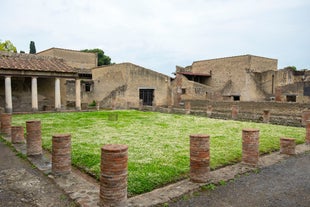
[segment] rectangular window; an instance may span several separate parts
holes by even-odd
[[[296,102],[296,95],[288,95],[286,96],[287,102]]]
[[[182,94],[186,94],[186,89],[184,88],[182,88]]]
[[[240,96],[233,96],[233,101],[240,101]]]

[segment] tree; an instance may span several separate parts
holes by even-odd
[[[30,41],[30,49],[29,53],[32,54],[36,54],[36,50],[35,43],[34,41]]]
[[[16,48],[11,42],[12,41],[7,40],[3,42],[0,41],[0,51],[4,51],[17,53],[17,49]]]
[[[93,53],[97,53],[98,57],[98,64],[97,64],[98,66],[105,65],[110,65],[111,63],[111,59],[110,57],[105,55],[103,50],[101,49],[96,48],[94,49],[85,49],[80,51],[84,52]]]

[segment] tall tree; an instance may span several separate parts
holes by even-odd
[[[17,49],[16,48],[11,41],[7,40],[3,42],[1,40],[0,43],[0,51],[4,51],[17,53]]]
[[[103,50],[101,49],[96,48],[94,49],[87,49],[81,50],[82,52],[97,53],[98,57],[98,66],[105,65],[110,65],[111,63],[111,59],[110,57],[105,55]]]
[[[36,54],[36,50],[35,43],[34,41],[30,41],[30,49],[29,53],[32,54]]]

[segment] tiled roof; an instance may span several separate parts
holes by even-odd
[[[72,67],[66,64],[64,60],[63,59],[55,58],[51,57],[39,56],[32,54],[20,54],[0,51],[0,69],[6,69],[23,70],[36,71],[55,72],[70,73],[74,73],[78,72]]]

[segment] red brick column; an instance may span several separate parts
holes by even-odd
[[[306,126],[307,119],[308,120],[310,120],[310,111],[308,110],[306,110],[302,112],[302,126]]]
[[[210,136],[208,135],[204,135],[198,134],[196,135],[190,135],[190,179],[192,182],[203,183],[207,182],[209,178],[210,166],[209,168],[210,160],[210,153],[209,140]]]
[[[207,116],[210,117],[212,115],[213,107],[214,106],[210,105],[208,106],[207,107]]]
[[[242,132],[242,162],[245,164],[252,166],[257,166],[259,158],[259,130],[257,129],[243,129]]]
[[[185,104],[185,112],[186,114],[190,114],[191,110],[191,104],[188,100]]]
[[[282,88],[280,87],[276,87],[275,92],[275,101],[281,102],[282,100]]]
[[[123,207],[127,206],[127,173],[128,151],[128,146],[125,145],[109,144],[101,147],[101,165],[100,188],[100,206],[114,206]]]
[[[269,123],[270,119],[270,110],[264,110],[263,113],[263,122],[265,123]]]
[[[56,175],[70,174],[71,170],[71,135],[69,134],[58,134],[53,136],[52,137],[52,173]]]
[[[307,120],[306,123],[306,136],[305,140],[306,144],[310,144],[310,120]]]
[[[23,126],[12,126],[11,129],[11,139],[12,143],[23,143],[25,142],[24,135],[24,130]]]
[[[3,113],[0,115],[1,125],[1,133],[5,135],[6,136],[10,137],[11,135],[11,116],[12,118],[11,114],[7,113]]]
[[[38,155],[42,154],[42,146],[41,127],[41,121],[35,120],[29,120],[31,121],[26,121],[26,128],[27,134],[26,138],[27,142],[27,154],[28,156],[33,155]]]
[[[237,119],[238,115],[238,112],[239,110],[237,105],[232,105],[232,119]]]
[[[295,139],[293,138],[280,138],[280,154],[294,155],[295,153],[295,148],[296,144],[295,143]]]

